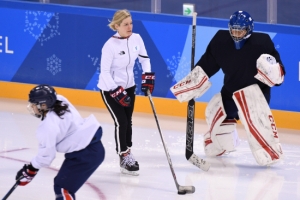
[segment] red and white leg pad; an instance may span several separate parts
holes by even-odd
[[[221,96],[220,92],[211,99],[206,109],[205,116],[206,114],[206,120],[210,128],[210,129],[204,136],[204,148],[206,156],[220,156],[224,154],[224,153],[228,153],[234,151],[239,144],[239,140],[238,135],[236,129],[236,121],[233,119],[226,119],[226,114],[223,105]]]
[[[258,164],[264,166],[273,164],[277,162],[283,158],[283,154],[281,146],[279,142],[278,134],[274,119],[268,104],[265,98],[258,85],[255,84],[237,91],[233,94],[233,98],[237,106],[239,111],[239,115],[240,119],[246,130],[248,141],[253,154]]]

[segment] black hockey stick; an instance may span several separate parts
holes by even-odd
[[[25,177],[23,176],[19,177],[19,178],[13,186],[3,198],[2,200],[6,200],[10,195],[16,188],[18,186],[21,179]]]
[[[169,154],[168,150],[164,141],[164,137],[163,136],[160,127],[157,117],[153,101],[152,100],[151,94],[149,90],[147,91],[150,102],[152,109],[156,122],[160,135],[164,148],[168,160],[169,166],[170,168],[176,185],[178,192],[178,194],[194,193],[195,191],[195,187],[193,186],[180,186],[177,181],[176,177],[172,164],[171,158]]]
[[[194,119],[195,105],[195,101],[196,100],[192,99],[188,101],[187,116],[186,137],[186,150],[185,155],[187,160],[199,168],[205,171],[209,171],[210,164],[208,163],[204,160],[195,155],[193,151],[194,131]],[[193,13],[192,34],[192,42],[191,63],[191,72],[194,68],[195,47],[196,33],[196,21],[197,13],[195,12]]]

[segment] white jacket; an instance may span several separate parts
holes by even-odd
[[[140,35],[134,33],[128,38],[121,38],[117,32],[114,36],[109,39],[104,45],[102,49],[101,64],[101,68],[100,72],[98,85],[97,85],[100,90],[107,91],[113,90],[119,86],[122,86],[124,89],[129,88],[135,85],[134,75],[133,70],[136,58],[138,58],[142,66],[143,72],[151,72],[151,67],[149,58],[142,39]]]
[[[82,118],[78,111],[76,109],[66,98],[61,95],[57,95],[57,99],[63,102],[63,104],[68,104],[70,112],[66,112],[62,117],[63,118],[58,117],[56,113],[50,110],[46,115],[45,119],[41,122],[37,129],[37,138],[39,143],[38,154],[31,160],[32,166],[38,169],[49,166],[55,157],[57,152],[68,153],[81,150],[87,147],[90,143],[100,125],[94,115],[91,115],[87,118]]]

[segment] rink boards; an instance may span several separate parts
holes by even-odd
[[[55,87],[57,93],[61,94],[67,97],[70,101],[76,105],[85,106],[95,107],[95,112],[97,112],[97,108],[106,108],[100,96],[100,92],[94,91],[65,88]],[[184,117],[186,117],[187,109],[187,103],[181,103],[174,99],[162,98],[154,97],[154,103],[156,108],[157,114]],[[4,82],[0,82],[0,97],[21,99],[26,100],[28,99],[28,93],[35,85],[31,84]],[[300,129],[299,118],[300,120],[300,112],[293,112],[277,110],[272,110],[275,120],[277,127],[283,128],[296,129]],[[135,111],[138,112],[152,113],[152,111],[148,97],[143,96],[139,95],[136,98]],[[200,119],[205,119],[204,113],[207,103],[203,102],[196,102],[195,118]]]

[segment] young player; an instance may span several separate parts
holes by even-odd
[[[55,157],[57,151],[65,154],[65,159],[54,180],[54,191],[56,196],[56,200],[75,199],[75,193],[85,182],[104,160],[105,152],[104,148],[101,142],[102,130],[99,123],[95,117],[91,115],[87,118],[82,118],[78,111],[66,98],[61,95],[57,95],[53,87],[46,85],[38,85],[31,90],[29,94],[29,104],[27,107],[31,114],[41,119],[41,122],[37,129],[37,137],[39,144],[38,154],[33,158],[29,164],[25,164],[23,168],[19,170],[16,176],[16,180],[20,179],[19,185],[23,186],[29,183],[36,175],[40,168],[49,166]]]
[[[224,84],[220,93],[216,94],[208,104],[206,111],[206,120],[209,126],[209,130],[204,137],[204,146],[206,155],[213,156],[217,156],[234,151],[239,142],[238,136],[236,130],[236,120],[240,119],[246,130],[250,147],[256,160],[259,165],[270,165],[280,160],[283,156],[274,119],[269,107],[271,87],[280,85],[284,79],[285,71],[280,56],[268,34],[253,32],[254,25],[253,20],[249,13],[242,11],[237,11],[231,15],[229,22],[229,31],[225,30],[219,30],[211,40],[205,52],[197,63],[195,68],[188,76],[171,88],[172,91],[180,101],[184,101],[201,96],[210,86],[209,78],[221,69],[224,74]],[[197,81],[185,85],[180,83],[193,79],[195,76]]]
[[[109,26],[113,31],[117,31],[104,45],[102,49],[101,64],[98,87],[100,90],[101,96],[115,123],[115,133],[116,151],[120,158],[120,169],[122,173],[133,175],[138,175],[139,165],[133,156],[131,151],[132,143],[132,117],[135,101],[135,93],[136,87],[133,70],[136,59],[138,59],[142,66],[143,71],[141,89],[145,93],[146,97],[148,88],[152,94],[154,87],[155,76],[151,69],[150,61],[142,39],[140,35],[132,32],[133,27],[131,15],[127,10],[118,10],[115,13]]]

